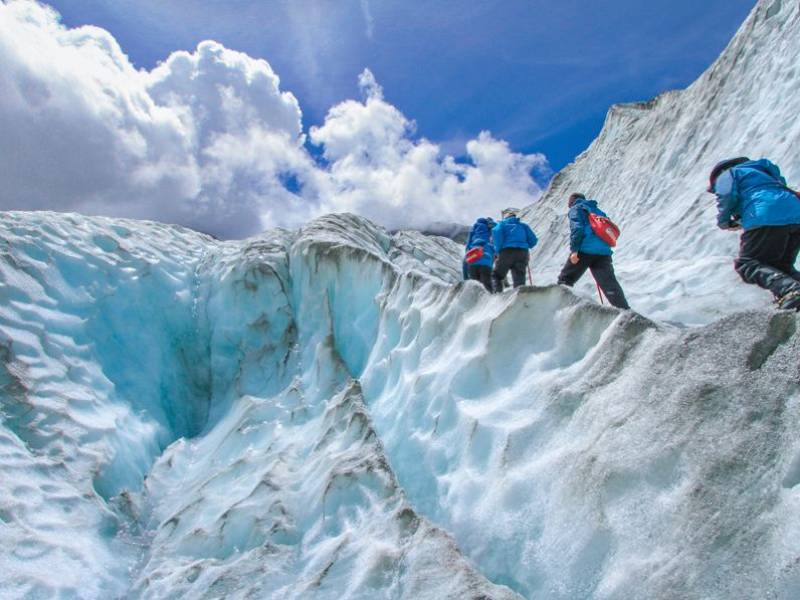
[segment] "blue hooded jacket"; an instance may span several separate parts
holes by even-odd
[[[465,252],[475,247],[482,246],[484,249],[484,254],[479,260],[471,264],[493,267],[494,250],[491,241],[491,235],[489,227],[489,221],[485,218],[479,218],[471,228],[465,247]]]
[[[505,248],[518,248],[531,249],[537,244],[538,240],[536,236],[531,229],[526,223],[520,221],[518,217],[512,216],[503,220],[496,225],[493,230],[493,238],[495,251],[498,253]]]
[[[603,211],[599,209],[595,200],[582,198],[577,200],[569,210],[570,236],[570,251],[587,254],[611,256],[613,252],[610,246],[593,232],[589,221],[588,212],[602,216],[607,216]]]
[[[800,199],[786,187],[786,183],[777,165],[766,159],[742,163],[724,172],[717,178],[714,188],[718,205],[718,227],[725,229],[730,228],[732,219],[740,220],[744,231],[766,226],[776,226],[794,224],[800,224]]]

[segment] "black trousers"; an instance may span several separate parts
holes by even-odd
[[[469,279],[480,281],[489,292],[493,292],[492,283],[492,267],[485,265],[469,265]]]
[[[786,225],[784,226],[766,226],[743,232],[740,241],[740,255],[734,262],[735,269],[745,283],[755,284],[772,292],[777,299],[793,291],[800,291],[800,273],[794,267],[800,248],[800,225]]]
[[[514,288],[524,285],[525,281],[525,274],[529,260],[529,250],[522,248],[506,248],[500,251],[492,276],[495,283],[495,291],[501,292],[504,287],[504,281],[507,273],[511,270],[513,285]]]
[[[578,264],[573,264],[568,259],[558,278],[558,283],[572,287],[588,268],[608,300],[613,306],[627,310],[629,307],[623,291],[615,275],[611,256],[580,253]]]

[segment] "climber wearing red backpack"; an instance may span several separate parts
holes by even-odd
[[[571,253],[558,278],[558,283],[572,287],[589,268],[598,285],[613,306],[624,309],[630,308],[623,291],[615,275],[612,262],[612,246],[616,245],[619,230],[598,207],[596,201],[587,199],[583,194],[574,193],[569,196],[570,247]]]

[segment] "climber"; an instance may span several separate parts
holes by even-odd
[[[744,282],[757,285],[771,291],[779,308],[787,310],[800,310],[800,272],[793,268],[800,249],[800,195],[788,187],[777,166],[767,159],[751,160],[747,156],[721,161],[711,171],[708,191],[717,195],[718,211],[717,223],[720,228],[730,230],[742,229],[739,254],[733,266]]]
[[[464,264],[468,263],[468,271],[469,279],[480,281],[488,291],[492,293],[492,267],[494,260],[491,231],[496,223],[490,218],[479,218],[471,228],[465,247],[467,258]]]
[[[558,283],[572,287],[589,268],[598,286],[612,305],[622,309],[628,309],[629,307],[623,291],[614,273],[611,245],[597,234],[590,223],[590,214],[606,217],[605,213],[599,209],[595,200],[590,200],[580,193],[573,193],[568,198],[570,233],[570,255],[558,278]]]
[[[492,275],[495,285],[495,291],[499,292],[503,290],[506,274],[511,271],[514,289],[525,283],[525,273],[529,260],[529,252],[537,243],[537,238],[529,226],[516,216],[518,210],[509,208],[503,211],[501,222],[496,225],[492,232],[494,248],[497,255],[496,264]]]

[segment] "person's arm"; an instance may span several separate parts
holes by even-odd
[[[584,229],[586,222],[585,210],[576,206],[569,209],[570,237],[570,253],[578,253],[581,245],[584,239],[585,234]]]
[[[718,227],[722,229],[734,229],[738,227],[738,222],[739,215],[735,214],[738,202],[737,202],[735,190],[735,181],[730,169],[721,174],[717,180],[714,187],[714,191],[717,196],[717,207],[718,211],[717,222]]]
[[[538,240],[536,236],[530,227],[526,225],[526,230],[527,242],[530,249],[534,248],[538,242]]]
[[[501,224],[497,224],[493,229],[492,233],[493,243],[495,251],[495,254],[499,254],[501,248],[503,243],[503,236]]]

